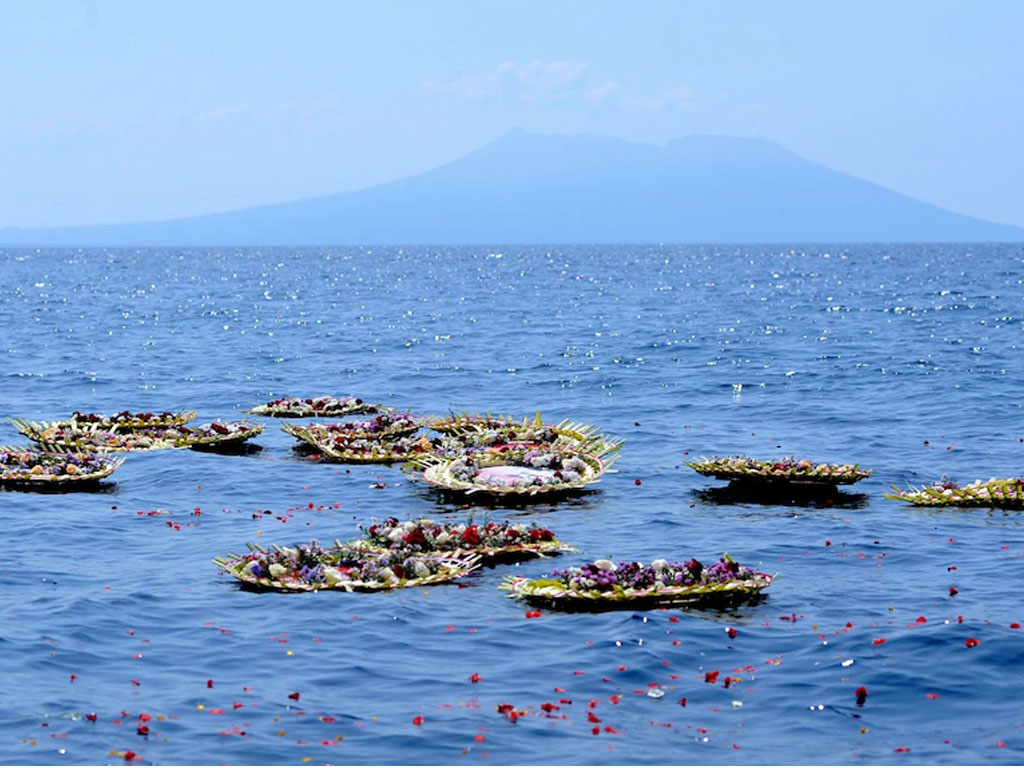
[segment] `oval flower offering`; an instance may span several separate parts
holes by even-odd
[[[249,409],[246,413],[283,418],[301,418],[321,416],[339,416],[362,413],[374,413],[381,409],[381,404],[368,403],[359,398],[345,397],[320,396],[315,398],[283,397]]]
[[[427,437],[404,436],[393,439],[382,439],[329,437],[323,438],[312,436],[307,442],[322,459],[345,463],[386,463],[407,462],[434,451],[437,446]]]
[[[123,463],[123,458],[113,459],[79,452],[67,453],[41,452],[19,447],[0,447],[0,484],[14,488],[33,489],[44,487],[72,487],[95,483],[113,473]]]
[[[430,457],[424,459],[423,479],[437,488],[456,493],[528,497],[578,490],[599,480],[617,456],[606,462],[596,456],[555,445],[520,445],[512,444],[481,450],[469,450],[454,458]]]
[[[62,427],[50,422],[39,423],[12,419],[12,424],[25,436],[44,447],[48,451],[64,452],[111,453],[170,449],[177,447],[172,439],[164,438],[164,429],[133,430],[127,431],[107,430],[94,425],[76,424]]]
[[[874,470],[861,469],[855,464],[814,463],[808,459],[797,460],[791,457],[782,459],[760,460],[744,456],[702,458],[695,462],[687,461],[686,465],[703,475],[740,483],[781,484],[830,487],[855,483],[870,476]]]
[[[163,412],[159,413],[147,412],[139,412],[135,413],[126,410],[109,416],[103,414],[74,412],[70,419],[51,423],[59,427],[68,427],[78,425],[90,425],[102,430],[112,430],[127,431],[166,428],[185,424],[197,417],[196,411]]]
[[[407,549],[395,549],[380,553],[360,552],[344,546],[325,550],[315,540],[304,546],[284,547],[274,546],[270,551],[249,542],[250,553],[243,555],[230,554],[212,561],[222,570],[242,582],[243,587],[260,591],[296,592],[330,590],[354,592],[379,591],[444,583],[468,574],[479,566],[481,560],[474,556],[455,557],[413,552]]]
[[[715,564],[706,567],[695,559],[680,562],[657,559],[648,565],[638,562],[614,562],[602,559],[576,567],[552,571],[551,576],[539,578],[508,577],[499,589],[511,592],[509,596],[566,610],[580,610],[639,609],[688,605],[730,604],[750,599],[772,583],[773,577],[740,565],[725,553]]]
[[[896,486],[892,486],[894,493],[884,494],[885,498],[922,506],[979,507],[990,507],[1016,509],[1024,509],[1024,478],[1011,478],[1007,479],[991,478],[987,481],[977,480],[961,487],[944,476],[941,480],[927,487],[902,490]]]
[[[368,420],[341,423],[321,424],[314,423],[304,426],[281,424],[281,430],[322,451],[325,446],[338,446],[340,450],[344,450],[344,444],[354,440],[384,440],[411,434],[420,428],[421,420],[411,414],[387,412]]]
[[[557,555],[573,549],[557,539],[552,531],[542,527],[508,523],[439,523],[427,518],[401,522],[392,516],[380,523],[375,523],[364,529],[364,538],[348,544],[352,548],[367,552],[385,552],[391,549],[404,548],[416,552],[443,553],[455,556],[466,554],[480,555],[483,566],[514,562],[549,555]]]
[[[429,418],[426,423],[429,428],[455,438],[465,446],[478,447],[490,447],[516,443],[525,444],[552,444],[559,443],[569,448],[601,457],[619,450],[623,443],[621,439],[603,436],[595,426],[571,421],[567,419],[557,424],[544,423],[539,412],[533,419],[525,418],[519,421],[507,416],[476,415],[466,414]]]
[[[262,433],[264,425],[253,422],[241,421],[225,422],[215,421],[195,427],[184,426],[164,431],[161,436],[170,440],[178,447],[185,447],[197,450],[216,450],[237,447],[242,443]]]

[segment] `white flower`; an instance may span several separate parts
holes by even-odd
[[[651,566],[657,573],[661,573],[665,568],[668,564],[667,560],[663,559],[657,559],[651,562]]]
[[[274,563],[269,566],[268,570],[271,577],[276,578],[280,578],[288,573],[288,569],[284,566],[278,563]]]
[[[333,567],[328,566],[323,569],[323,577],[326,584],[331,585],[344,581],[350,580],[349,574],[344,573]]]
[[[451,542],[452,536],[448,533],[443,531],[443,532],[437,535],[435,539],[436,543],[441,546],[446,545],[450,540]]]
[[[404,534],[402,528],[395,528],[387,536],[390,541],[395,542],[401,541]]]
[[[415,560],[413,566],[414,573],[419,577],[425,577],[430,575],[430,570],[426,564],[420,560]]]
[[[380,581],[388,582],[397,581],[397,579],[393,571],[387,567],[383,567],[378,572],[378,577]]]
[[[595,567],[603,571],[616,571],[616,566],[612,561],[605,559],[599,559],[594,562]]]

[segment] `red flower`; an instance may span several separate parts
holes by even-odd
[[[863,686],[859,686],[855,691],[856,702],[857,706],[863,706],[864,703],[868,695],[868,690]]]
[[[965,646],[969,648],[976,647],[974,646],[980,645],[980,641],[973,637],[969,637],[965,642]]]
[[[422,530],[418,527],[401,537],[405,543],[424,546],[428,543]]]
[[[690,575],[696,577],[700,575],[704,569],[703,565],[697,559],[690,559],[685,565],[686,568]]]
[[[719,671],[717,670],[705,673],[705,682],[713,684],[716,683],[719,675]]]
[[[478,526],[474,524],[467,527],[461,537],[461,542],[472,545],[480,545],[480,539]]]

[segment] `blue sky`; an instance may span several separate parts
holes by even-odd
[[[1024,45],[1024,2],[872,2],[733,2],[469,1],[345,2],[4,0],[0,13],[0,226],[48,226],[164,219],[349,190],[428,169],[479,147],[513,128],[556,133],[592,133],[658,143],[695,132],[769,138],[812,160],[955,211],[1024,226]]]

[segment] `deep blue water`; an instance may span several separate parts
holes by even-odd
[[[200,420],[243,418],[242,410],[280,395],[351,394],[418,412],[487,411],[591,422],[627,441],[614,473],[581,498],[523,509],[469,508],[445,502],[396,467],[347,467],[303,460],[271,418],[252,455],[226,456],[182,451],[132,454],[100,491],[54,495],[0,491],[4,551],[0,566],[0,759],[4,764],[122,763],[126,749],[153,763],[1019,763],[1024,761],[1020,677],[1024,656],[1022,569],[1024,518],[1019,512],[924,510],[881,498],[890,485],[1019,475],[1024,469],[1021,350],[1024,343],[1024,246],[789,246],[0,251],[0,415],[52,420],[77,411],[198,409]],[[521,564],[524,574],[600,557],[713,559],[723,551],[778,577],[761,602],[732,610],[525,616],[526,608],[495,589],[510,567],[484,571],[457,585],[382,594],[258,594],[241,591],[209,561],[250,541],[290,543],[353,537],[374,516],[468,516],[538,521],[583,551],[558,560]],[[828,505],[732,504],[682,461],[716,453],[858,462],[877,473]],[[529,712],[513,724],[495,710],[504,702]],[[21,437],[4,421],[0,445]]]

